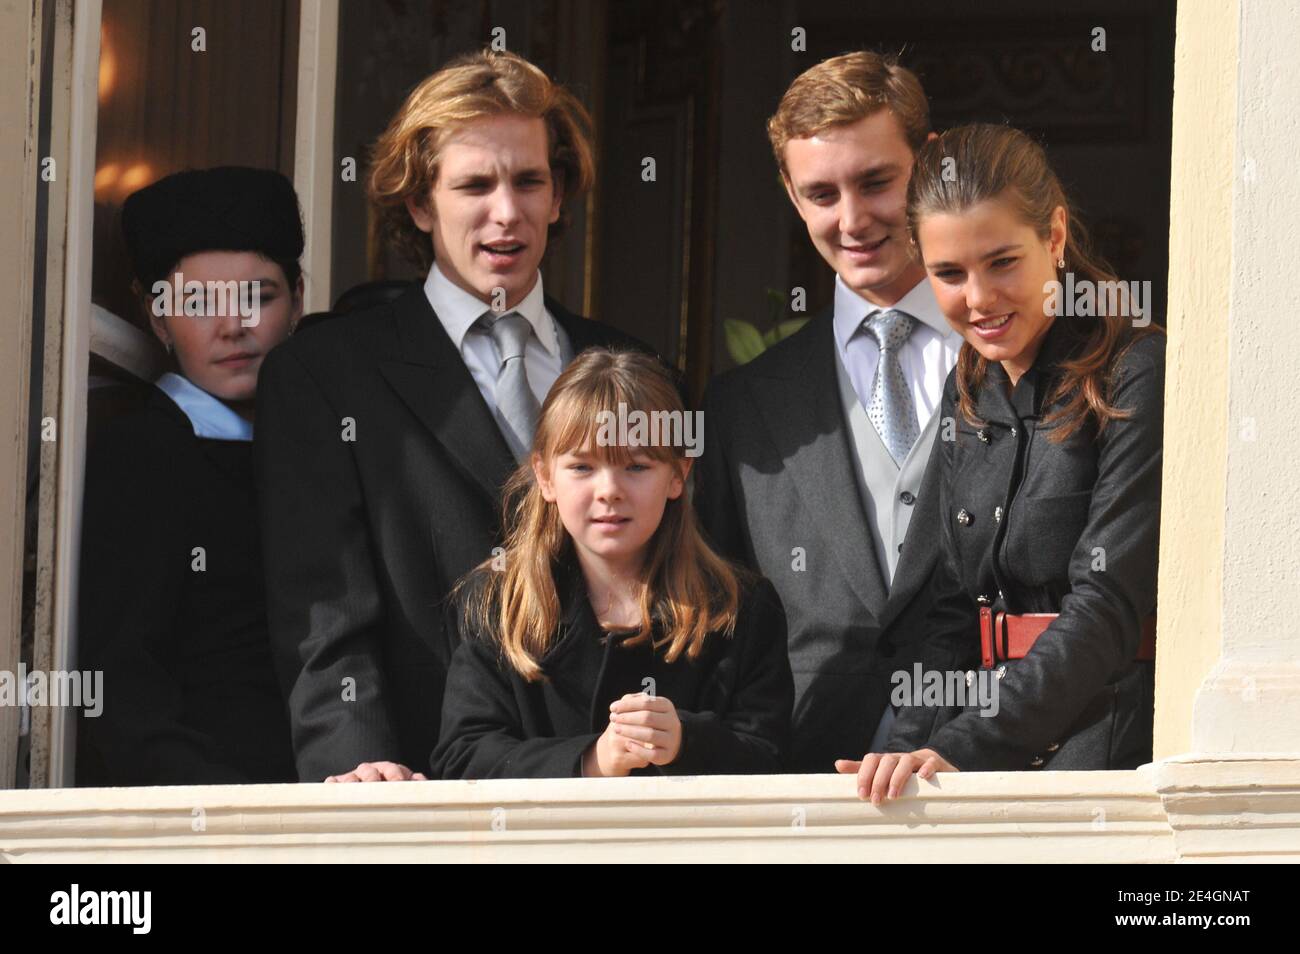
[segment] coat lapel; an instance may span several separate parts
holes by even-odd
[[[146,404],[158,410],[176,428],[178,439],[191,443],[207,463],[216,471],[228,479],[235,490],[247,500],[250,505],[255,505],[254,488],[251,469],[239,470],[235,459],[230,456],[214,452],[219,441],[200,438],[194,432],[194,425],[182,409],[161,389],[154,385],[146,398]],[[246,461],[251,459],[251,443],[249,443],[250,454]],[[244,443],[233,441],[229,443]]]
[[[544,298],[546,309],[568,336],[575,357],[585,349],[605,342],[605,336],[601,333],[603,329],[595,322],[581,317],[570,312],[550,296]]]
[[[838,395],[832,322],[829,309],[811,320],[809,327],[797,336],[803,352],[790,354],[790,360],[765,367],[751,382],[755,404],[776,448],[823,540],[827,540],[858,599],[877,618],[885,607],[888,592],[875,554],[853,467],[848,427]],[[793,350],[795,339],[787,346]]]
[[[417,285],[393,302],[402,357],[381,361],[381,373],[419,420],[426,426],[462,471],[496,504],[503,485],[517,464],[467,367],[430,305],[422,287]]]
[[[1074,356],[1083,343],[1080,333],[1061,319],[1056,319],[1048,330],[1032,365],[1024,374],[1014,389],[1010,389],[1008,374],[998,363],[990,363],[986,370],[986,379],[976,398],[976,413],[982,420],[1014,425],[1019,419],[1040,417],[1046,399],[1060,372],[1060,364]]]

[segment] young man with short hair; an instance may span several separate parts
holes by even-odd
[[[920,623],[929,607],[928,583],[937,553],[936,493],[929,464],[944,380],[955,362],[962,339],[948,327],[909,240],[905,216],[907,187],[915,151],[931,135],[926,97],[916,76],[890,58],[864,51],[825,60],[794,79],[767,127],[784,186],[814,245],[836,274],[834,303],[790,338],[712,382],[704,399],[705,451],[697,470],[696,500],[704,524],[721,550],[755,567],[774,583],[786,609],[796,690],[791,769],[806,772],[833,772],[837,759],[853,760],[882,746],[892,721],[891,676],[920,657]]]
[[[487,557],[500,541],[500,491],[510,472],[527,456],[541,402],[567,362],[590,345],[644,347],[606,325],[581,319],[544,294],[539,263],[569,204],[582,195],[594,179],[587,113],[574,97],[517,54],[485,52],[461,58],[416,86],[375,146],[367,188],[386,236],[428,272],[426,280],[391,303],[323,321],[273,351],[263,365],[255,436],[273,652],[289,706],[298,771],[301,780],[362,781],[420,778],[438,737],[445,675],[458,636],[444,617],[444,601],[456,579]]]

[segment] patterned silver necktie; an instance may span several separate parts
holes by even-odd
[[[496,381],[495,394],[498,419],[502,427],[502,433],[518,460],[523,461],[530,451],[540,412],[540,406],[528,382],[524,357],[525,347],[532,330],[528,320],[515,311],[496,317],[489,312],[481,320],[495,341],[501,357],[501,364]]]
[[[919,427],[912,393],[903,373],[900,361],[901,350],[916,324],[916,320],[906,313],[892,309],[877,313],[863,323],[879,345],[880,357],[875,374],[870,402],[866,409],[869,417],[894,460],[901,467],[912,447],[919,437]]]

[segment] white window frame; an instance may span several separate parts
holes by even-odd
[[[51,148],[60,175],[50,186],[45,325],[46,341],[44,408],[57,408],[57,450],[42,455],[35,659],[35,669],[67,670],[76,668],[78,563],[84,481],[89,357],[93,353],[139,378],[151,381],[158,371],[158,349],[148,336],[118,317],[91,303],[94,209],[94,181],[98,112],[98,86],[102,0],[76,0],[75,4],[56,3],[51,101]],[[334,149],[334,122],[339,0],[300,0],[294,183],[302,203],[306,240],[303,265],[307,276],[305,311],[329,308]],[[44,707],[31,712],[32,787],[66,787],[75,780],[75,721],[73,709]],[[16,731],[7,732],[3,750],[6,786],[13,775]],[[42,0],[32,0],[36,30],[34,44],[39,50]]]

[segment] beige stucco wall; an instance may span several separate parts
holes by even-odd
[[[1237,2],[1180,3],[1176,28],[1170,223],[1169,329],[1159,590],[1155,759],[1191,749],[1193,703],[1198,688],[1220,655],[1228,387],[1228,310],[1233,270],[1232,193],[1237,101],[1238,6]]]
[[[1300,498],[1295,489],[1300,463],[1295,423],[1296,365],[1300,355],[1300,326],[1295,315],[1297,241],[1300,237],[1300,195],[1295,148],[1300,139],[1300,74],[1294,59],[1300,47],[1300,10],[1290,0],[1251,0],[1241,5],[1232,173],[1231,270],[1228,276],[1226,473],[1222,581],[1222,656],[1197,694],[1191,748],[1200,752],[1300,752]]]

